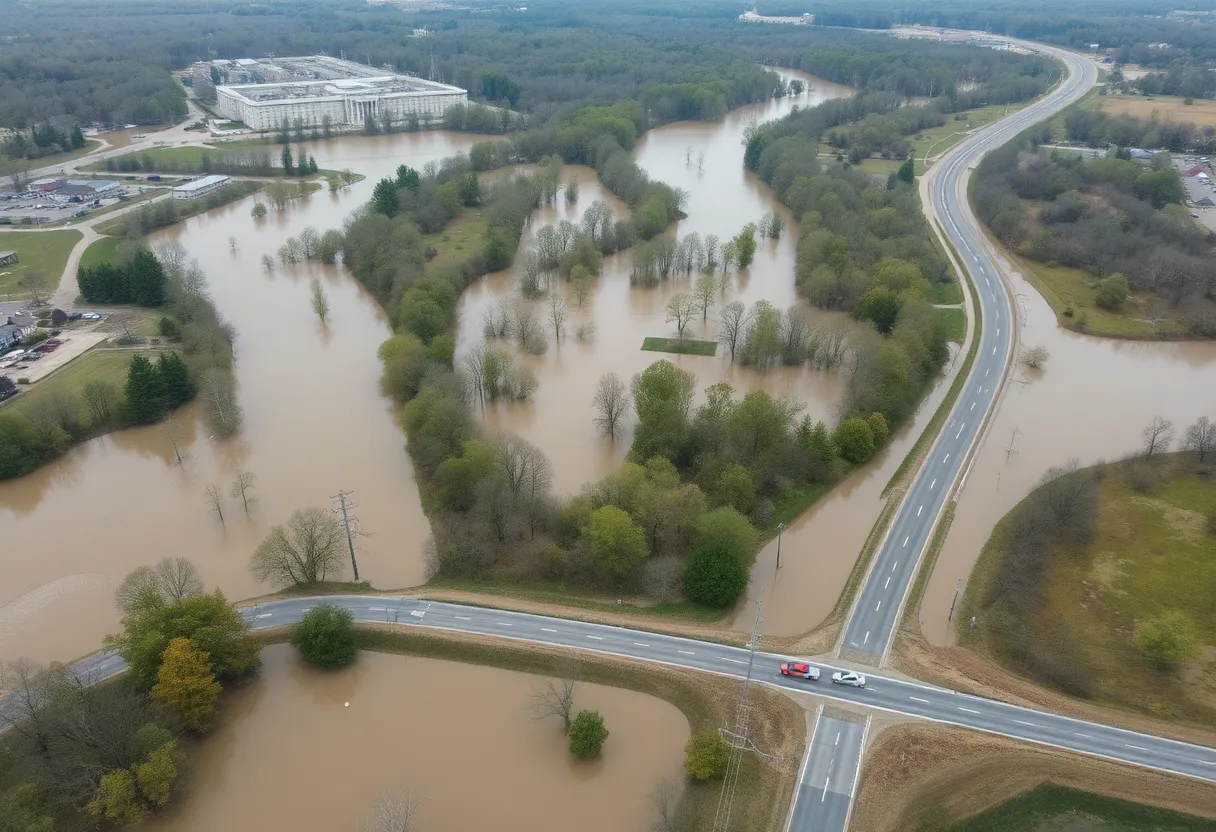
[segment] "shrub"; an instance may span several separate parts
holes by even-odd
[[[837,428],[834,438],[842,458],[853,464],[860,464],[870,459],[875,451],[875,444],[872,430],[868,422],[860,417],[853,417],[846,420]]]
[[[582,710],[575,717],[571,725],[568,737],[569,741],[569,750],[575,756],[581,758],[588,758],[597,756],[601,753],[602,747],[609,734],[601,714],[594,710]]]
[[[700,732],[692,737],[686,745],[684,766],[689,775],[695,780],[702,781],[722,776],[725,772],[731,751],[729,743],[715,730],[710,729]]]
[[[1129,292],[1129,284],[1127,279],[1124,275],[1116,273],[1099,281],[1095,299],[1096,305],[1109,311],[1118,311],[1122,309],[1127,299]]]
[[[1171,665],[1176,666],[1192,659],[1198,655],[1200,643],[1193,624],[1185,614],[1178,610],[1167,610],[1156,617],[1136,622],[1135,642],[1143,654],[1164,666]]]
[[[683,581],[684,592],[689,600],[715,607],[728,607],[733,605],[747,588],[748,572],[742,561],[731,549],[720,541],[710,541],[695,550],[684,572]]]
[[[354,660],[358,649],[356,632],[352,614],[347,610],[332,604],[321,604],[309,610],[300,622],[290,628],[290,640],[306,661],[317,666],[330,669],[346,666]]]

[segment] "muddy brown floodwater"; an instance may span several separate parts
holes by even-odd
[[[671,703],[636,692],[581,683],[575,692],[575,707],[600,710],[610,733],[600,760],[578,762],[569,754],[558,720],[535,721],[528,706],[539,677],[497,669],[389,654],[361,653],[352,667],[332,674],[304,666],[289,647],[281,645],[264,649],[261,676],[226,700],[222,724],[193,754],[189,790],[167,815],[140,828],[161,832],[230,828],[311,831],[356,829],[382,792],[406,787],[422,798],[416,824],[432,832],[499,829],[563,832],[572,828],[594,832],[649,829],[656,819],[650,795],[663,779],[682,783],[682,748],[691,733],[683,714]]]
[[[245,420],[243,432],[226,442],[210,441],[197,407],[180,413],[184,466],[176,467],[166,432],[160,426],[123,431],[87,443],[25,478],[0,484],[0,526],[6,540],[0,558],[0,656],[66,660],[99,648],[102,635],[119,626],[111,592],[128,570],[167,556],[187,556],[197,565],[208,585],[218,585],[233,599],[266,592],[248,573],[248,556],[271,525],[285,521],[294,508],[328,505],[339,489],[353,490],[359,518],[370,536],[359,539],[360,576],[383,588],[416,584],[424,578],[422,546],[429,534],[401,433],[388,402],[378,393],[376,348],[390,330],[375,301],[341,269],[313,264],[279,267],[268,275],[259,261],[308,225],[321,230],[338,226],[350,212],[367,201],[376,181],[403,163],[419,166],[468,148],[480,137],[442,132],[334,139],[308,147],[322,167],[356,169],[368,178],[334,197],[321,191],[256,224],[250,217],[253,196],[158,233],[152,240],[179,239],[205,270],[217,308],[237,329],[237,379]],[[247,518],[237,500],[225,500],[225,526],[205,506],[204,487],[215,483],[225,495],[238,467],[256,475],[255,502]],[[308,282],[314,274],[323,281],[331,309],[328,324],[320,324],[310,307]]]
[[[928,639],[938,646],[953,644],[954,636],[947,619],[958,580],[965,582],[995,523],[1037,485],[1046,471],[1076,457],[1083,465],[1119,458],[1141,447],[1141,429],[1157,415],[1173,420],[1179,440],[1186,426],[1202,415],[1216,419],[1216,344],[1199,342],[1169,343],[1122,341],[1085,336],[1060,328],[1050,307],[1028,282],[1019,276],[1013,281],[1019,315],[1024,322],[1020,335],[1021,347],[1044,345],[1051,356],[1039,372],[1018,365],[982,447],[976,457],[956,509],[956,515],[924,595],[919,620]]]

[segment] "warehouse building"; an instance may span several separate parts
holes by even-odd
[[[191,200],[201,197],[222,187],[230,181],[230,177],[226,175],[208,175],[187,183],[172,188],[172,199]]]
[[[227,84],[216,87],[217,108],[222,115],[256,130],[275,130],[285,123],[292,126],[318,127],[328,123],[334,127],[362,126],[371,118],[381,125],[387,118],[403,124],[413,120],[423,125],[437,122],[451,106],[467,103],[467,92],[460,88],[325,56],[278,58],[255,61],[248,59],[237,60],[226,72],[230,80],[233,76],[260,79],[264,82]]]

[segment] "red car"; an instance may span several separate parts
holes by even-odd
[[[801,662],[783,662],[780,666],[780,671],[783,676],[791,676],[803,678],[813,681],[819,680],[820,674],[820,669]]]

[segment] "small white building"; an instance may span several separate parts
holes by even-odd
[[[202,177],[193,181],[176,186],[172,190],[172,199],[191,200],[201,197],[222,187],[230,181],[231,176],[214,174]]]

